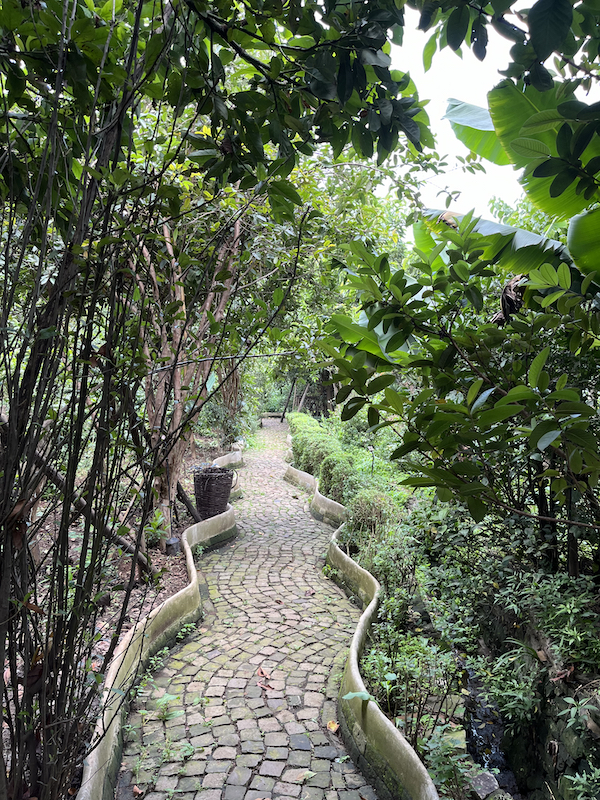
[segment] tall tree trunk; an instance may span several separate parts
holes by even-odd
[[[309,380],[307,379],[305,387],[299,403],[298,406],[298,412],[301,412],[304,405],[305,400],[308,393],[309,387]]]
[[[187,402],[193,402],[196,415],[200,410],[207,395],[206,386],[214,362],[188,359],[191,363],[181,365],[188,352],[202,353],[210,338],[210,326],[222,321],[234,287],[235,259],[239,249],[241,228],[239,218],[235,223],[231,234],[218,250],[208,292],[200,310],[198,319],[193,325],[186,315],[186,303],[183,277],[169,229],[165,224],[163,228],[164,241],[171,265],[171,277],[166,296],[158,281],[149,249],[142,244],[141,253],[149,275],[153,303],[148,305],[151,317],[148,323],[160,345],[159,356],[161,365],[157,373],[150,372],[146,380],[146,403],[151,447],[161,472],[155,480],[155,508],[161,512],[164,520],[164,531],[159,545],[164,551],[166,540],[172,533],[172,514],[185,453],[188,445],[189,429],[184,422],[189,424],[194,415],[185,412]],[[170,303],[177,304],[178,310],[170,323],[162,319],[161,309]],[[151,354],[149,346],[145,344],[146,361],[151,365]],[[146,287],[138,275],[138,286],[143,297]],[[229,272],[229,278],[222,280],[223,271]]]

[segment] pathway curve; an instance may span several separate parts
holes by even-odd
[[[204,618],[193,638],[171,652],[163,668],[154,674],[154,683],[141,692],[130,718],[117,799],[124,800],[134,796],[132,787],[154,785],[144,800],[263,800],[376,800],[376,795],[348,757],[339,737],[326,726],[336,719],[336,695],[346,652],[360,613],[320,570],[332,529],[313,519],[305,508],[307,495],[282,480],[287,425],[268,419],[259,433],[257,447],[245,455],[246,466],[240,473],[244,497],[235,504],[240,536],[231,544],[203,556],[200,563],[205,583]]]

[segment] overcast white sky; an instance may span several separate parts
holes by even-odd
[[[408,72],[416,83],[420,100],[430,99],[427,109],[433,131],[437,138],[437,149],[440,154],[467,156],[468,150],[455,137],[449,122],[443,118],[450,97],[487,108],[486,93],[503,78],[497,71],[506,67],[509,60],[508,54],[512,43],[492,31],[486,59],[480,63],[466,46],[461,58],[448,47],[434,55],[432,66],[428,73],[424,72],[422,51],[432,32],[417,31],[418,14],[405,6],[406,22],[403,47],[392,47],[392,68]],[[523,193],[517,181],[518,174],[511,166],[499,167],[484,160],[486,173],[467,174],[457,169],[443,176],[430,178],[423,186],[422,194],[426,205],[435,208],[445,208],[445,194],[437,197],[437,193],[446,186],[451,189],[461,191],[461,197],[451,207],[463,213],[473,208],[482,216],[490,216],[488,204],[491,196],[498,196],[511,206]],[[449,158],[449,164],[454,163],[454,158]]]

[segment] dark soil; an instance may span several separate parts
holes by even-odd
[[[139,567],[136,571],[136,583],[130,595],[122,636],[140,620],[168,598],[187,586],[188,578],[185,557],[182,549],[175,555],[167,556],[157,547],[148,549],[148,557],[157,575],[152,581]],[[107,592],[101,599],[103,610],[97,624],[97,629],[102,635],[94,647],[94,658],[99,664],[109,647],[111,636],[121,613],[125,597],[124,587],[129,582],[132,565],[132,556],[115,546],[105,567],[109,578]],[[192,467],[209,464],[224,451],[210,439],[196,438],[196,442],[186,453],[180,481],[193,503],[194,497]],[[52,545],[58,525],[59,508],[53,513],[49,513],[38,540],[41,556]],[[173,513],[172,535],[178,538],[194,521],[184,506],[177,499]],[[79,531],[76,519],[73,525],[73,544],[69,558],[76,565],[78,558],[77,543]]]
[[[175,555],[167,556],[156,547],[149,549],[148,554],[153,568],[159,571],[159,575],[155,582],[149,585],[147,578],[138,572],[138,581],[130,596],[127,619],[124,628],[124,633],[164,601],[188,585],[188,578],[185,557],[182,549]],[[185,462],[180,481],[189,498],[194,502],[193,468],[199,465],[207,465],[226,451],[215,445],[212,440],[196,437],[196,443],[186,452]],[[120,613],[125,592],[111,592],[111,600],[101,623],[107,638],[100,641],[101,648],[106,652],[111,630]],[[179,538],[185,529],[194,523],[186,508],[177,499],[173,513],[172,536]],[[114,566],[119,576],[115,584],[120,585],[129,580],[132,557],[128,554],[115,551]]]

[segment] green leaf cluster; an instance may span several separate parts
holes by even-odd
[[[403,440],[393,455],[414,473],[406,482],[411,486],[434,486],[440,499],[465,503],[475,521],[482,521],[487,513],[517,513],[525,517],[564,518],[566,526],[580,524],[576,536],[581,540],[598,541],[599,522],[595,507],[600,469],[600,450],[597,393],[592,376],[597,366],[599,321],[597,309],[598,286],[577,272],[563,246],[529,233],[520,239],[516,230],[464,216],[455,229],[434,218],[426,221],[431,232],[421,229],[410,268],[391,270],[384,260],[360,259],[348,268],[350,284],[361,293],[362,309],[359,322],[337,314],[329,325],[331,336],[326,346],[338,371],[333,378],[343,384],[337,396],[348,419],[367,403],[372,431],[400,420],[404,426]],[[526,276],[521,277],[522,313],[494,314],[506,263],[513,264],[516,259]]]

